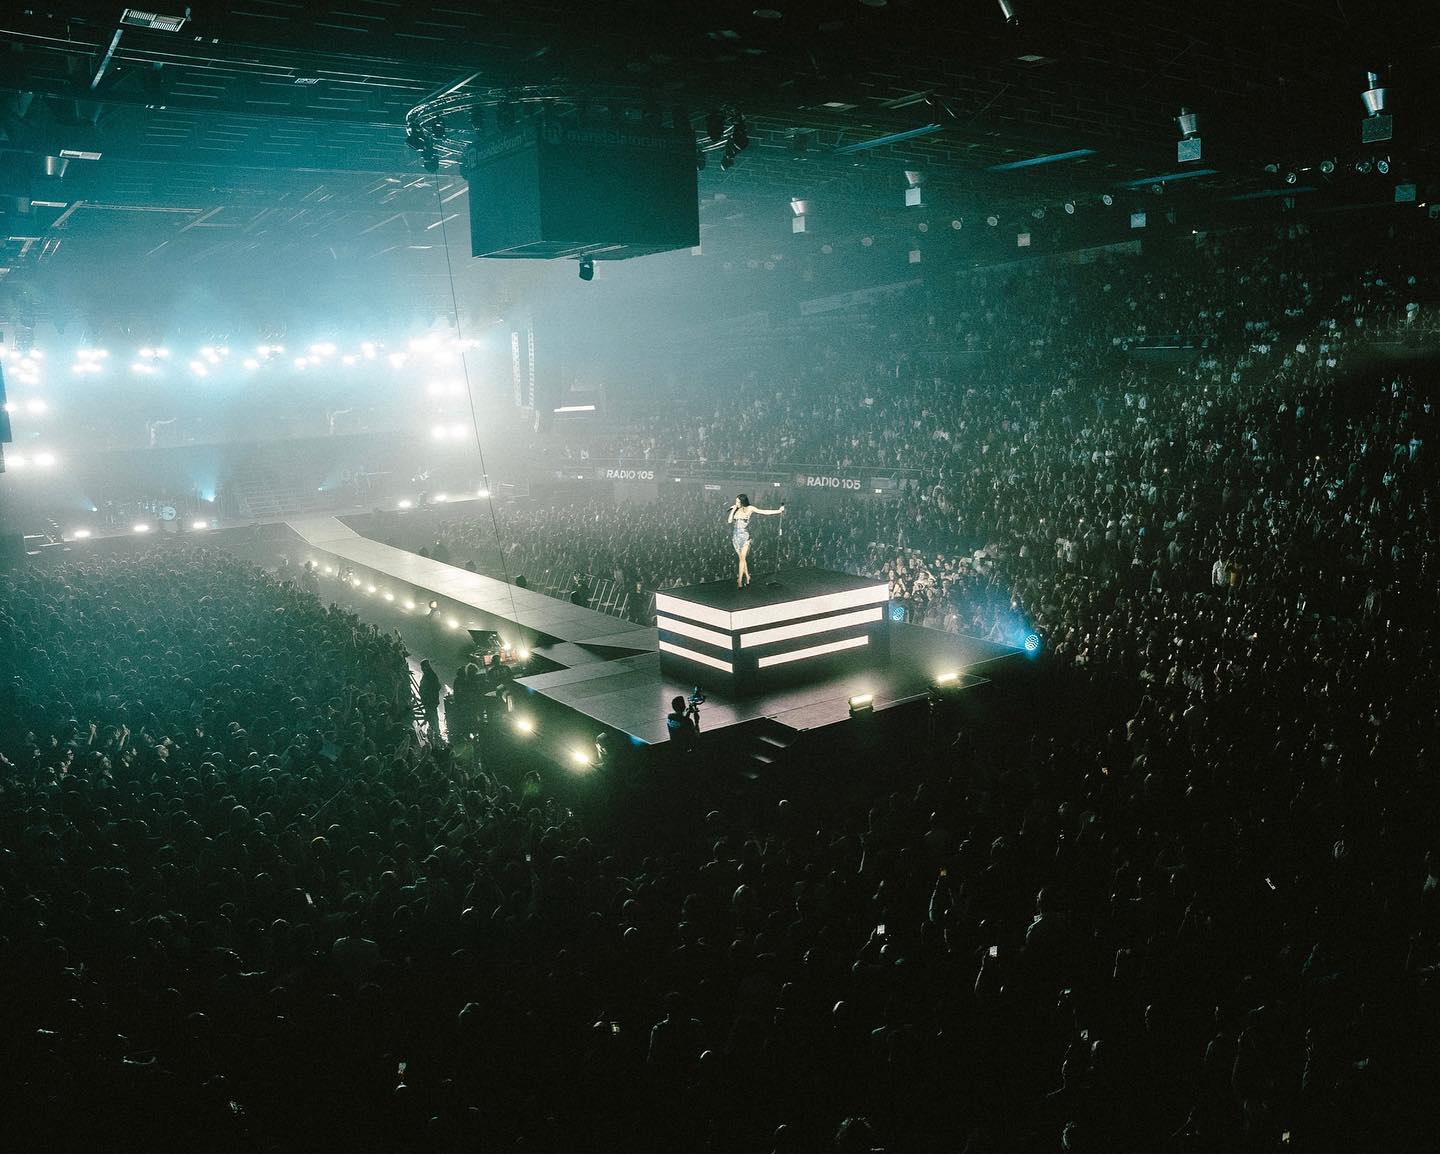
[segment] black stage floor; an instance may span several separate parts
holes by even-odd
[[[749,695],[730,696],[718,690],[707,690],[708,699],[702,710],[702,732],[709,732],[766,717],[797,731],[820,728],[849,718],[849,698],[870,692],[877,711],[925,695],[936,676],[956,672],[960,686],[974,686],[992,679],[1004,662],[1026,660],[1021,650],[964,635],[951,634],[898,623],[891,625],[891,659],[881,668],[836,672],[805,683]],[[690,693],[691,686],[661,671],[658,654],[648,653],[618,660],[602,661],[520,679],[517,683],[535,695],[650,745],[668,739],[665,720],[673,697]],[[793,587],[775,600],[793,599]]]
[[[784,569],[756,577],[749,586],[738,590],[733,579],[688,586],[661,594],[729,613],[868,588],[877,585],[877,579],[818,569]]]

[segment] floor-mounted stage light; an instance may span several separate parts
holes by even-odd
[[[593,280],[595,272],[593,260],[589,257],[580,257],[578,271],[579,279],[588,282]]]

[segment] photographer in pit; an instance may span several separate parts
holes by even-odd
[[[667,728],[672,747],[677,753],[686,754],[694,752],[698,745],[699,731],[699,706],[706,700],[697,688],[688,699],[677,695],[672,701],[672,711],[667,716]]]

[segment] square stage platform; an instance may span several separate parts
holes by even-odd
[[[873,579],[817,569],[788,569],[757,578],[747,588],[737,589],[732,581],[715,582],[655,594],[661,668],[665,673],[692,679],[698,684],[733,690],[802,679],[823,668],[876,666],[888,662],[888,584]]]

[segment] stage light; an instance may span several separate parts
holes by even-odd
[[[26,412],[32,415],[40,415],[46,412],[47,407],[44,401],[38,400],[32,400],[26,403]]]
[[[4,462],[9,469],[24,468],[28,463],[26,457],[19,455],[7,456]]]
[[[304,357],[299,357],[294,359],[293,364],[296,369],[300,370],[304,370],[308,365],[310,363],[308,358]]]
[[[570,752],[570,759],[573,765],[577,770],[584,769],[589,769],[591,766],[591,759],[589,754],[582,750],[573,748]]]
[[[519,660],[524,661],[528,660],[530,656],[530,650],[522,648],[515,653]]]
[[[1188,138],[1196,135],[1198,131],[1198,115],[1187,107],[1182,107],[1177,118],[1177,123],[1182,137]]]
[[[401,499],[397,504],[397,508],[403,510],[412,508],[413,502],[408,499]]]
[[[154,350],[154,356],[159,359],[167,359],[170,357],[171,353],[169,349],[165,347],[156,347]]]
[[[952,230],[960,231],[963,227],[963,220],[958,218],[956,219],[952,219],[951,224]]]
[[[986,222],[989,227],[998,227],[999,219],[997,215],[992,214],[986,217]]]
[[[259,361],[254,358],[247,358],[242,362],[245,369],[253,371],[259,369]]]
[[[451,437],[458,440],[463,438],[467,435],[468,429],[466,425],[462,423],[455,423],[450,426],[449,432]]]
[[[138,356],[143,359],[152,359],[156,354],[154,349],[150,347],[142,347],[138,352]]]
[[[77,540],[88,539],[91,535],[91,530],[83,528],[75,530],[70,534],[72,538]]]
[[[808,212],[808,203],[805,199],[799,198],[791,198],[790,205],[793,215],[797,217],[802,217]]]
[[[442,492],[442,493],[436,493],[433,499],[436,503],[444,503],[448,501],[448,494]]]
[[[431,433],[433,439],[442,440],[447,436],[446,428],[442,425],[438,425],[432,426]]]
[[[1018,16],[1012,0],[998,0],[999,7],[1003,18],[1006,23],[1013,26],[1018,24]]]
[[[1066,201],[1064,204],[1064,210],[1067,215],[1074,215],[1076,211],[1076,205],[1074,201]]]
[[[593,280],[595,271],[593,261],[590,257],[583,257],[579,259],[578,270],[578,275],[580,280],[588,282]]]
[[[330,342],[319,342],[309,346],[309,352],[317,357],[322,357],[333,355],[337,350],[336,344]]]
[[[459,620],[453,617],[451,617],[446,619],[446,626],[452,630],[457,630],[461,628]]]
[[[481,499],[488,499],[491,495],[488,488],[482,488],[477,491],[477,497]]]
[[[1322,160],[1319,167],[1322,174],[1326,175],[1330,175],[1334,173],[1336,166],[1336,162],[1334,158],[1327,158]]]
[[[401,607],[407,611],[413,611],[416,607],[415,603],[410,600],[406,600]]]
[[[202,378],[208,376],[208,370],[204,363],[198,360],[193,360],[189,362],[189,367],[194,374]]]
[[[934,679],[937,686],[942,685],[953,684],[958,681],[959,674],[955,671],[948,671],[939,675]]]
[[[850,717],[854,717],[861,714],[873,712],[874,702],[873,693],[864,693],[849,697],[848,705]]]
[[[331,575],[335,574],[336,570],[333,566],[326,565],[324,569],[325,573]]]
[[[1102,204],[1108,207],[1114,205],[1114,197],[1110,194],[1102,194],[1101,200]]]
[[[46,468],[53,467],[56,463],[56,458],[54,454],[50,452],[43,452],[35,454],[34,463],[37,467]]]
[[[1381,156],[1376,159],[1375,164],[1375,170],[1382,175],[1386,175],[1390,172],[1391,164],[1388,156]]]
[[[1036,633],[1031,633],[1026,636],[1023,644],[1026,652],[1032,654],[1037,653],[1042,645],[1039,637]]]
[[[1368,158],[1363,158],[1358,160],[1354,164],[1355,171],[1359,174],[1365,175],[1372,171],[1373,161]]]
[[[388,591],[386,591],[383,595],[384,600],[388,602],[393,602],[395,599],[394,594]]]
[[[528,717],[517,717],[514,722],[515,729],[524,734],[531,734],[534,730],[534,723]]]
[[[372,595],[377,592],[377,587],[372,584],[366,584],[366,592]]]
[[[209,525],[208,521],[198,519],[191,522],[191,530],[199,531],[208,529]]]
[[[141,534],[149,533],[150,529],[149,524],[141,522],[133,525],[132,530],[134,533]]]
[[[1388,100],[1388,88],[1381,86],[1379,74],[1372,71],[1367,73],[1367,88],[1362,91],[1361,98],[1368,117],[1376,117],[1384,114]]]

